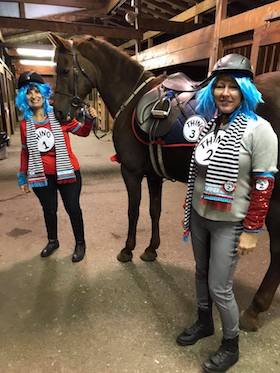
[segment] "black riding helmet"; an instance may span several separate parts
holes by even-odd
[[[251,78],[253,78],[253,70],[250,62],[248,58],[239,54],[232,53],[225,56],[219,59],[214,66],[212,71],[211,73],[211,77],[215,76],[222,73],[239,72]]]
[[[247,57],[238,54],[232,53],[234,54],[229,54],[219,59],[214,66],[210,76],[201,82],[198,89],[205,87],[209,82],[212,79],[218,75],[224,73],[234,73],[239,72],[245,76],[247,76],[253,79],[253,69],[249,60]]]
[[[23,86],[28,84],[31,83],[39,83],[44,84],[45,82],[41,75],[40,75],[37,73],[32,71],[28,71],[21,74],[18,80],[18,89],[22,88]]]

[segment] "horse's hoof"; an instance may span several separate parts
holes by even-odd
[[[157,256],[157,254],[154,250],[153,252],[151,251],[145,251],[140,257],[143,261],[148,262],[156,261],[155,260]]]
[[[118,261],[123,262],[121,263],[125,263],[131,261],[132,261],[133,254],[131,253],[133,252],[128,252],[123,250],[121,250],[119,254],[117,256]]]
[[[258,329],[258,319],[257,315],[251,315],[253,314],[249,312],[251,311],[246,310],[241,313],[239,323],[240,329],[241,329],[248,332],[256,332]]]

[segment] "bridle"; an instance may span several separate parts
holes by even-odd
[[[55,94],[63,95],[71,98],[71,106],[75,109],[83,108],[88,105],[81,99],[78,94],[78,76],[80,71],[84,76],[90,83],[93,88],[94,86],[92,81],[89,77],[85,70],[81,65],[78,59],[78,55],[72,46],[72,52],[66,53],[72,56],[73,76],[73,81],[72,94],[71,94],[57,90],[56,89]],[[142,84],[138,85],[142,78],[145,72],[145,69],[143,69],[134,86],[131,94],[126,100],[120,107],[114,118],[115,121],[120,114],[140,91],[146,85],[152,80],[156,78],[153,76],[148,77]]]
[[[95,86],[94,85],[92,81],[88,75],[85,70],[81,65],[79,61],[77,52],[73,47],[72,49],[72,53],[66,53],[72,56],[73,75],[73,79],[72,94],[71,94],[57,90],[56,89],[55,94],[63,95],[69,97],[71,97],[71,106],[75,109],[82,108],[86,106],[86,104],[84,100],[82,100],[78,94],[78,80],[79,72],[90,82],[91,86]]]

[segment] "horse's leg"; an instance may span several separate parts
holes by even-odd
[[[139,208],[141,200],[141,183],[144,175],[134,173],[130,171],[124,166],[122,164],[121,169],[122,175],[127,189],[128,195],[128,217],[129,221],[128,234],[125,247],[120,252],[117,257],[118,261],[125,262],[131,261],[133,256],[132,252],[135,247],[136,243],[136,232],[137,224],[139,216]]]
[[[139,257],[144,261],[153,261],[156,259],[157,255],[156,251],[160,244],[159,226],[159,222],[161,211],[162,187],[162,178],[155,176],[151,176],[147,175],[147,181],[149,190],[150,204],[150,213],[152,224],[152,233],[150,243],[143,254]]]
[[[240,322],[240,326],[243,330],[250,331],[256,331],[258,328],[258,315],[262,312],[267,311],[271,304],[280,281],[280,241],[279,222],[277,217],[279,213],[279,207],[277,202],[273,201],[271,205],[269,215],[267,221],[267,226],[270,236],[270,265],[260,286],[255,295],[251,304],[245,312],[241,315]]]

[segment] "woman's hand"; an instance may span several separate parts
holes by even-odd
[[[95,108],[94,108],[92,104],[89,104],[86,108],[86,114],[92,118],[93,119],[97,117],[97,112]]]
[[[238,254],[241,255],[246,255],[252,252],[256,247],[258,239],[258,234],[254,233],[250,233],[244,232],[240,235],[240,238],[238,248]]]
[[[28,188],[28,184],[25,184],[20,186],[21,191],[26,192],[24,193],[29,193],[30,191],[29,186]]]

